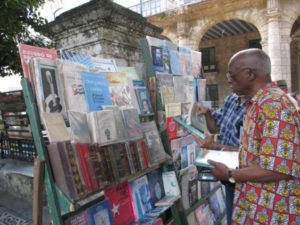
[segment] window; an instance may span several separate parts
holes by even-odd
[[[249,48],[255,48],[262,49],[262,47],[260,43],[261,39],[256,39],[252,40],[249,40]]]
[[[208,47],[210,48],[205,48],[201,49],[202,55],[202,64],[204,72],[217,71],[216,58],[215,51],[215,47]]]

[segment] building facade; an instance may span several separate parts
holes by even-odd
[[[269,54],[271,59],[272,75],[273,80],[285,79],[289,86],[290,91],[299,91],[300,85],[300,2],[297,0],[204,0],[196,2],[194,1],[190,4],[185,4],[178,8],[168,10],[164,12],[148,17],[148,21],[153,24],[160,27],[164,30],[162,34],[167,37],[174,43],[188,47],[195,50],[201,50],[203,54],[202,64],[208,85],[208,91],[212,100],[219,101],[221,104],[223,99],[231,91],[226,81],[227,62],[234,53],[240,50],[252,47],[260,47]]]

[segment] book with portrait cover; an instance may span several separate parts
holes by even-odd
[[[58,57],[58,55],[55,49],[51,49],[34,46],[23,44],[19,44],[18,46],[23,72],[24,77],[28,79],[32,84],[32,75],[30,69],[29,63],[31,58],[42,58],[47,59],[51,61],[55,61]]]
[[[136,87],[135,90],[136,96],[138,101],[139,107],[141,114],[152,114],[153,112],[152,106],[151,103],[150,96],[148,90],[145,86],[141,87]]]
[[[150,157],[150,163],[153,164],[160,162],[166,159],[167,155],[165,152],[157,127],[155,121],[151,121],[149,122],[145,122],[141,124],[142,128],[142,131],[145,138],[148,149],[149,159]]]
[[[115,225],[120,225],[131,224],[136,219],[135,217],[133,205],[133,201],[129,183],[126,180],[125,182],[118,184],[115,186],[105,190],[104,193],[105,197],[108,199],[113,219]]]
[[[114,225],[111,212],[108,200],[104,200],[92,206],[87,209],[87,213],[88,217],[89,225],[103,225],[101,224],[109,225]]]
[[[102,110],[104,105],[112,105],[112,102],[109,91],[109,86],[107,78],[103,75],[97,73],[85,72],[81,72],[81,76],[85,92],[86,102],[87,102],[88,112],[91,112],[98,111]]]

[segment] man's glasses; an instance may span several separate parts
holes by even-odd
[[[243,68],[238,71],[239,72],[234,73],[228,72],[227,71],[226,76],[228,80],[228,81],[232,81],[236,79],[234,78],[241,72],[246,69],[248,69],[252,71],[253,69],[246,67],[247,68]]]

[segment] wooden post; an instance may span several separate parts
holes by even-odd
[[[33,175],[34,175],[33,180],[33,212],[32,216],[33,220],[33,225],[42,225],[43,211],[43,191],[44,177],[45,161],[38,158],[36,158],[34,162]]]

